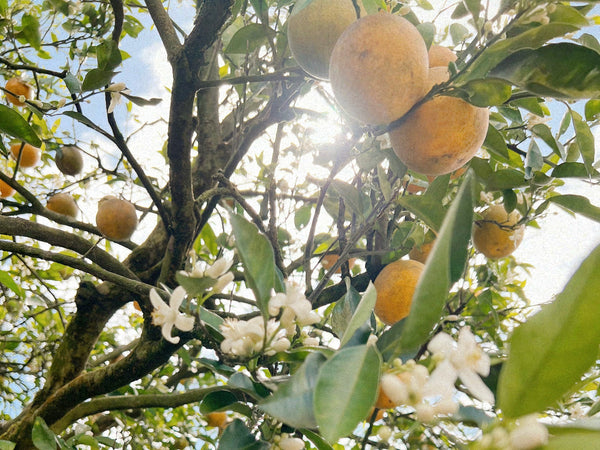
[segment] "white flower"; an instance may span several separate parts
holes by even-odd
[[[150,293],[150,300],[154,308],[152,315],[152,323],[157,326],[161,326],[161,331],[165,339],[174,344],[178,344],[180,337],[173,337],[171,334],[173,326],[184,332],[189,331],[193,328],[195,318],[186,316],[179,312],[180,307],[186,294],[185,289],[179,285],[172,293],[169,302],[169,306],[165,303],[155,289],[152,289]]]
[[[312,310],[312,305],[305,297],[303,291],[299,286],[292,282],[286,280],[286,293],[277,293],[269,301],[268,311],[271,316],[277,316],[282,309],[280,321],[282,325],[286,330],[288,336],[295,334],[295,324],[301,327],[319,322],[320,318],[318,314]]]
[[[222,292],[224,288],[234,280],[234,275],[229,270],[233,262],[232,260],[228,260],[223,257],[215,261],[212,266],[204,267],[207,265],[202,261],[194,264],[194,267],[191,273],[181,272],[185,275],[197,278],[201,278],[208,277],[216,280],[215,284],[212,287],[213,294]],[[195,253],[191,256],[195,262]]]
[[[125,83],[119,82],[121,83],[115,83],[109,86],[106,91],[110,92],[111,97],[111,101],[107,113],[113,113],[117,105],[121,102],[122,94],[129,94],[131,91],[127,89]]]
[[[530,450],[545,445],[548,440],[548,431],[546,427],[537,421],[536,417],[533,415],[528,415],[518,420],[518,426],[510,432],[509,438],[512,449],[517,450]]]
[[[433,338],[428,346],[428,350],[433,354],[434,358],[441,360],[432,374],[431,377],[439,382],[443,379],[446,383],[451,380],[453,384],[458,377],[473,395],[483,402],[494,403],[494,396],[488,387],[484,384],[479,375],[484,376],[489,375],[490,367],[490,358],[479,346],[469,328],[464,327],[460,330],[457,344],[447,333],[440,333]]]
[[[257,316],[247,321],[243,321],[235,319],[226,319],[221,326],[221,331],[225,339],[221,342],[221,350],[225,353],[245,357],[251,356],[262,351],[267,355],[271,356],[278,352],[286,350],[290,347],[291,343],[283,334],[279,324],[273,318],[267,322],[266,339],[265,336],[265,323],[262,316]],[[263,348],[265,341],[267,345]]]

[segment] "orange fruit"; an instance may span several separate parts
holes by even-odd
[[[389,132],[390,139],[393,149],[401,161],[410,169],[423,174],[436,176],[451,172],[459,168],[469,161],[481,147],[487,133],[489,118],[489,112],[487,108],[476,107],[456,97],[438,96],[424,103],[410,113],[400,125]]]
[[[385,394],[381,388],[380,386],[378,389],[378,396],[375,404],[375,408],[377,408],[381,410],[385,410],[394,408],[396,406],[389,397]]]
[[[410,260],[398,260],[385,266],[378,275],[374,283],[377,294],[374,311],[378,318],[387,325],[392,325],[397,322],[408,316],[417,284],[425,266],[421,262]]]
[[[223,428],[227,421],[227,414],[224,412],[211,412],[213,413],[207,413],[206,418],[208,426],[213,427]]]
[[[354,118],[369,124],[387,124],[403,116],[427,91],[428,61],[427,48],[417,28],[404,18],[384,12],[363,17],[349,26],[339,38],[331,54],[329,75],[334,96],[342,109]]]
[[[20,167],[27,168],[34,167],[40,161],[41,155],[41,149],[38,148],[26,143],[17,143],[10,146],[11,155],[15,161],[19,159],[19,154],[21,155],[20,162]]]
[[[428,257],[436,241],[433,240],[428,242],[423,243],[421,246],[417,246],[413,247],[409,253],[409,259],[420,262],[425,264]]]
[[[24,96],[28,100],[32,100],[34,97],[34,91],[32,87],[21,79],[16,77],[13,77],[6,82],[5,89],[10,92],[5,92],[7,99],[12,103],[17,106],[21,106],[25,105],[25,102],[20,101],[19,97]]]
[[[428,53],[429,63],[429,68],[436,67],[442,67],[447,68],[450,63],[456,61],[457,57],[455,53],[451,50],[446,47],[441,46],[436,44],[432,44],[429,49]]]
[[[348,26],[357,20],[357,16],[352,0],[314,0],[309,2],[303,2],[297,1],[289,17],[287,30],[288,44],[291,52],[299,66],[309,74],[322,79],[327,79],[329,75],[329,63],[332,51],[339,37]]]
[[[7,198],[12,196],[16,192],[15,189],[5,182],[1,180],[0,181],[0,198]]]
[[[332,254],[327,254],[322,258],[321,263],[322,267],[326,270],[328,270],[339,260],[339,255],[331,253]],[[356,258],[349,258],[348,261],[350,271],[355,265]],[[341,273],[341,267],[339,267],[335,273]]]
[[[46,208],[52,211],[75,219],[78,214],[78,208],[76,203],[73,197],[66,193],[58,193],[49,198],[47,203]]]
[[[117,241],[123,241],[129,239],[135,230],[138,222],[135,208],[132,203],[110,195],[102,198],[98,204],[98,210],[96,216],[96,224],[100,232],[107,238]]]
[[[472,236],[474,245],[476,249],[490,259],[496,259],[508,256],[513,253],[520,244],[523,238],[524,232],[524,225],[517,225],[521,218],[520,214],[515,209],[511,213],[507,213],[503,205],[490,205],[482,214],[482,220],[475,221]]]
[[[71,175],[73,176],[78,174],[82,171],[83,165],[83,160],[80,149],[76,146],[63,146],[56,152],[55,161],[56,165],[60,172],[66,175]]]

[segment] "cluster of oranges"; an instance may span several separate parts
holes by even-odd
[[[450,49],[434,44],[428,48],[417,28],[403,17],[385,12],[367,15],[359,1],[360,11],[358,16],[352,0],[313,0],[297,3],[288,20],[288,41],[291,52],[298,64],[308,73],[317,78],[329,80],[336,100],[342,111],[358,121],[372,125],[387,126],[392,147],[399,158],[408,168],[430,178],[459,170],[473,157],[483,144],[489,125],[489,109],[475,106],[457,97],[427,94],[437,85],[447,82],[450,78],[450,67],[458,58]],[[392,325],[408,315],[417,283],[424,269],[427,256],[433,245],[432,240],[410,252],[411,260],[399,260],[385,266],[375,281],[377,296],[375,313],[386,325]],[[507,213],[502,205],[492,205],[482,213],[482,218],[474,223],[473,240],[475,248],[489,258],[498,258],[510,255],[520,243],[524,231],[517,211]]]
[[[135,208],[131,203],[113,196],[106,196],[100,200],[96,217],[96,223],[99,230],[102,234],[112,240],[121,241],[129,239],[137,227],[137,216]],[[59,148],[56,153],[55,162],[59,171],[65,175],[74,176],[80,174],[83,168],[83,158],[80,150],[76,145],[66,145]],[[7,81],[5,88],[6,97],[9,102],[20,107],[26,105],[27,100],[32,100],[34,96],[34,88],[20,78],[14,77]],[[10,150],[11,157],[16,160],[21,168],[30,168],[36,166],[41,158],[41,149],[23,141],[11,145]],[[78,207],[72,195],[63,192],[52,195],[47,201],[46,208],[51,211],[75,219],[78,214]],[[15,194],[14,187],[0,180],[0,198],[7,198]]]

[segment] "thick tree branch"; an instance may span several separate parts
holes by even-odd
[[[172,24],[171,20],[160,0],[146,0],[145,2],[150,14],[165,48],[169,61],[173,60],[182,47],[182,45],[177,37],[176,31]]]

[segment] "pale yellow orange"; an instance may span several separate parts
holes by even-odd
[[[377,294],[374,312],[381,321],[388,325],[392,325],[397,322],[408,316],[417,284],[425,266],[421,262],[410,260],[398,260],[385,266],[378,275],[374,283]]]
[[[108,238],[117,241],[123,241],[129,239],[135,230],[138,222],[135,207],[130,202],[118,198],[114,196],[105,196],[99,202],[96,217],[96,224],[100,232]]]
[[[337,102],[344,111],[356,119],[369,124],[387,124],[403,116],[427,92],[428,62],[427,48],[418,30],[407,20],[399,16],[384,12],[360,18],[349,26],[339,38],[332,52],[329,72],[332,89]]]
[[[37,165],[41,158],[41,149],[38,148],[26,143],[18,143],[11,145],[10,149],[12,158],[15,160],[19,160],[19,156],[20,154],[20,167],[27,168],[33,167]]]
[[[524,226],[517,223],[521,220],[521,215],[515,210],[509,213],[505,209],[503,205],[490,205],[482,214],[482,219],[475,222],[472,235],[473,243],[476,249],[490,259],[496,259],[508,256],[515,251],[522,241],[524,234]]]
[[[47,203],[46,208],[56,213],[70,217],[74,219],[78,216],[78,208],[76,203],[73,197],[66,193],[58,193],[49,198]]]

